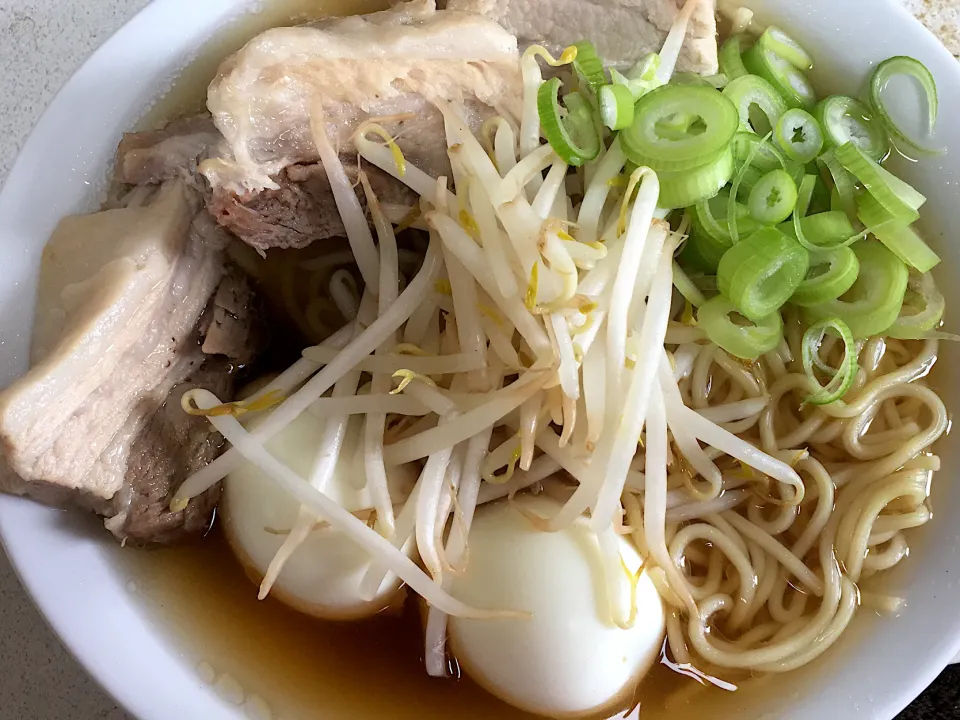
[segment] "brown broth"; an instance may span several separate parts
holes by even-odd
[[[291,720],[315,718],[321,710],[325,719],[388,718],[397,720],[427,718],[523,720],[534,717],[513,709],[465,680],[444,680],[427,677],[422,660],[422,635],[416,606],[410,603],[402,617],[382,615],[365,621],[340,623],[317,620],[301,614],[272,599],[258,602],[256,587],[246,575],[219,530],[200,543],[187,547],[124,555],[139,593],[166,637],[199,668],[205,662],[218,674],[231,676],[245,692],[263,698],[275,717]]]
[[[445,680],[428,677],[423,664],[421,623],[416,604],[410,601],[401,616],[383,614],[364,621],[339,623],[315,619],[299,613],[272,599],[257,601],[256,585],[246,574],[219,529],[203,541],[191,546],[147,552],[120,552],[123,564],[151,618],[167,639],[208,682],[228,676],[245,698],[258,697],[271,711],[273,720],[311,720],[321,715],[326,720],[364,720],[368,719],[415,720],[430,718],[449,720],[534,720],[535,716],[516,710],[480,689],[466,677]],[[634,711],[614,715],[635,720],[700,720],[741,716],[766,698],[800,695],[823,662],[785,676],[748,679],[733,693],[702,685],[661,663],[654,666],[633,694]],[[871,618],[861,617],[852,633],[858,634],[871,625]]]

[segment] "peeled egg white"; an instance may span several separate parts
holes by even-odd
[[[394,574],[388,574],[371,601],[363,600],[359,594],[359,585],[370,564],[369,554],[343,534],[327,526],[314,530],[288,560],[271,591],[271,595],[301,612],[327,619],[356,619],[373,615],[398,600],[400,583]],[[254,465],[246,463],[224,479],[224,495],[220,510],[227,537],[235,553],[251,575],[262,577],[297,519],[300,505],[271,478]],[[355,416],[348,425],[343,447],[334,474],[324,492],[350,513],[373,506],[370,494],[364,486],[365,471],[357,451],[361,438],[361,422]],[[267,443],[268,451],[303,477],[308,479],[325,422],[307,411]],[[403,466],[388,469],[388,479],[392,488],[408,492],[417,478],[412,469]]]
[[[579,525],[554,533],[539,532],[513,505],[500,503],[479,509],[469,535],[469,559],[465,572],[451,584],[454,596],[476,607],[523,610],[533,614],[529,619],[476,620],[451,617],[449,624],[450,647],[464,671],[491,693],[520,709],[553,717],[577,717],[602,711],[631,691],[659,656],[665,631],[665,617],[661,599],[646,573],[641,575],[636,592],[637,614],[632,628],[620,629],[611,618],[598,542],[585,526]],[[562,505],[547,497],[522,496],[515,501],[542,517],[554,516]],[[636,574],[642,560],[629,541],[619,539],[619,550],[626,567]],[[630,586],[623,576],[621,607],[629,607]]]

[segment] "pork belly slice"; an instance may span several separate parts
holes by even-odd
[[[630,67],[649,53],[659,51],[679,11],[687,0],[447,0],[447,8],[479,13],[496,21],[517,37],[521,47],[541,43],[556,53],[571,44],[584,39],[592,41],[604,62],[623,69]],[[716,0],[700,0],[699,7],[694,11],[677,65],[678,70],[709,74],[715,74],[718,68],[717,47]]]
[[[271,248],[301,249],[316,241],[345,236],[345,229],[336,205],[325,170],[321,164],[291,165],[274,178],[278,189],[238,194],[224,188],[215,188],[208,204],[208,210],[222,226],[251,246],[262,252]],[[381,203],[411,207],[419,200],[414,192],[379,169],[364,163],[364,168],[373,189]],[[362,206],[366,207],[366,198],[358,182],[356,158],[343,158],[348,176],[354,184]]]
[[[316,25],[268,30],[224,62],[209,89],[208,107],[227,144],[223,156],[202,162],[201,170],[214,188],[224,188],[244,198],[246,193],[281,189],[275,177],[290,164],[315,162],[318,158],[309,123],[317,105],[322,106],[329,138],[341,153],[349,155],[354,131],[365,118],[407,115],[397,140],[407,159],[434,176],[450,174],[442,118],[431,100],[444,99],[457,103],[475,129],[494,112],[519,117],[522,89],[516,39],[496,23],[473,13],[436,10],[434,0],[414,0],[384,12],[325,21]],[[392,122],[383,120],[389,131],[398,131]]]
[[[114,176],[118,183],[133,185],[154,185],[177,178],[190,178],[195,173],[200,162],[216,153],[216,148],[224,140],[209,114],[201,114],[175,120],[160,129],[130,133],[125,133],[117,149]]]
[[[218,489],[195,501],[186,511],[165,518],[156,540],[138,519],[149,513],[162,517],[161,477],[169,488],[180,481],[193,460],[171,461],[169,450],[184,441],[178,452],[189,452],[193,436],[211,448],[195,455],[202,463],[213,457],[221,442],[202,424],[184,415],[184,426],[172,421],[179,412],[177,393],[185,382],[202,383],[225,394],[232,392],[230,376],[211,385],[214,367],[201,347],[211,335],[226,350],[230,343],[215,338],[226,323],[216,323],[219,304],[212,300],[225,275],[223,255],[226,236],[200,209],[198,196],[177,179],[136,197],[132,206],[62,220],[43,252],[30,371],[0,394],[0,443],[7,468],[3,489],[58,505],[76,504],[113,519],[108,526],[122,538],[138,543],[167,542],[206,526]]]

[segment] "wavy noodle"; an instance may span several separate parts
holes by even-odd
[[[706,453],[724,472],[725,483],[712,513],[697,513],[703,477],[672,471],[669,490],[689,497],[668,511],[666,519],[680,524],[666,530],[672,568],[670,588],[661,590],[668,605],[667,648],[672,661],[723,674],[735,670],[778,673],[801,667],[827,650],[849,624],[860,602],[859,582],[893,568],[909,554],[909,530],[931,520],[927,499],[933,471],[940,467],[936,457],[923,454],[948,428],[948,415],[940,398],[924,383],[937,357],[938,343],[874,338],[860,344],[858,377],[842,401],[821,407],[803,405],[812,388],[798,361],[804,326],[789,315],[785,320],[786,343],[751,367],[740,363],[712,345],[672,347],[679,394],[685,404],[774,457],[794,456],[806,492],[801,503],[790,503],[790,491],[759,472],[732,464],[723,454],[706,447]],[[639,503],[630,494],[623,499],[629,526],[643,527]],[[872,606],[893,612],[903,605],[899,599],[868,593]],[[681,593],[693,598],[697,611],[666,597],[675,590],[675,572],[681,573]],[[822,347],[822,362],[838,362],[844,348],[838,343]],[[725,479],[729,476],[744,487],[736,490]]]

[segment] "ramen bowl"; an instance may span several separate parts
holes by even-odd
[[[108,169],[121,134],[137,125],[187,64],[199,57],[204,68],[228,50],[220,38],[250,8],[244,0],[155,0],[90,58],[61,91],[32,133],[0,194],[0,266],[0,383],[7,384],[27,367],[33,304],[42,247],[61,216],[95,207],[105,190]],[[0,537],[22,581],[51,625],[86,670],[132,713],[144,720],[166,720],[175,717],[233,720],[261,712],[255,684],[216,683],[201,648],[183,646],[155,610],[156,603],[137,581],[137,558],[110,545],[96,522],[7,496],[0,497]],[[945,465],[932,490],[933,522],[911,534],[912,555],[885,580],[884,591],[906,599],[897,617],[879,617],[861,611],[850,631],[818,661],[788,676],[766,678],[752,691],[719,695],[711,708],[711,717],[820,719],[858,716],[890,720],[925,688],[960,650],[960,613],[956,612],[960,563],[960,489],[952,479],[960,463],[948,440],[937,447]],[[948,229],[960,226],[960,123],[960,66],[939,42],[892,0],[757,0],[749,4],[763,21],[774,20],[802,41],[818,61],[813,75],[819,91],[857,95],[862,81],[876,62],[894,55],[914,55],[932,70],[940,89],[940,126],[937,140],[949,153],[915,164],[904,161],[894,170],[928,196],[924,231],[942,257],[941,279],[948,307],[957,307],[960,250]],[[953,382],[949,347],[936,382],[948,408],[960,406],[960,388]],[[310,717],[340,718],[323,705],[312,708]],[[334,698],[338,690],[331,680],[324,693]],[[892,89],[913,100],[910,87]],[[320,672],[314,681],[322,686],[326,678]]]

